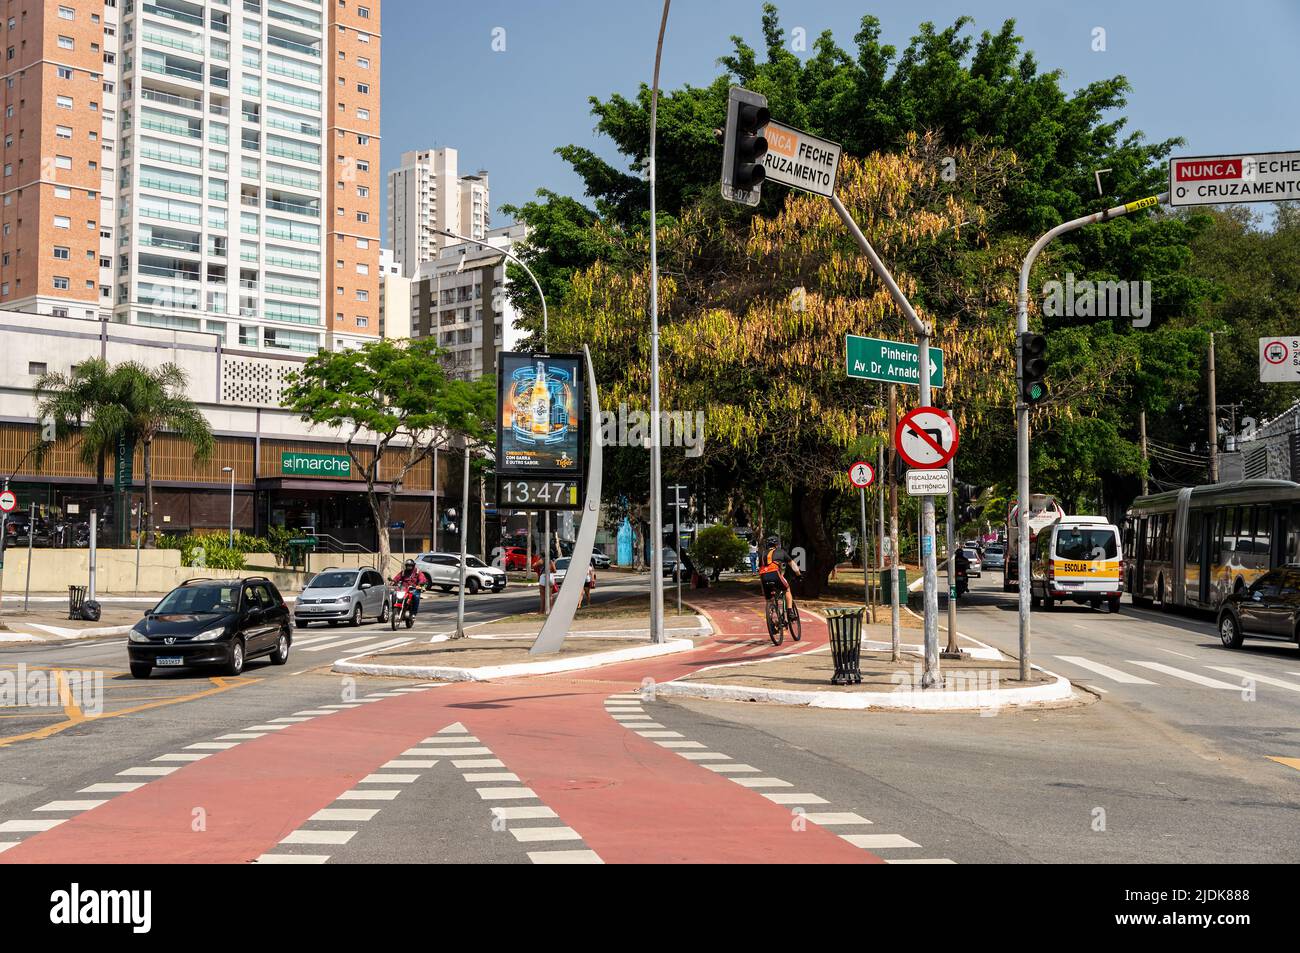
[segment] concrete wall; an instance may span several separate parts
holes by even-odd
[[[284,595],[296,595],[305,580],[301,574],[261,568],[274,566],[274,559],[268,553],[258,566],[250,559],[248,568],[242,572],[209,568],[181,567],[179,550],[140,550],[139,592],[167,592],[189,578],[236,578],[249,575],[264,575],[270,578]],[[30,591],[65,593],[69,585],[87,585],[89,578],[89,551],[85,549],[37,549],[32,552]],[[134,550],[98,550],[97,557],[96,595],[127,595],[136,593],[136,554]],[[7,549],[4,557],[3,580],[5,591],[10,594],[22,591],[27,582],[28,551],[20,547]]]

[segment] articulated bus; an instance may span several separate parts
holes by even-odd
[[[1181,489],[1137,498],[1128,511],[1123,548],[1129,563],[1126,586],[1136,603],[1216,609],[1225,598],[1276,566],[1300,561],[1300,484],[1277,480],[1249,480]]]

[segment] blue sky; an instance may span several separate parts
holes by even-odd
[[[633,92],[651,77],[661,0],[387,0],[383,3],[382,160],[385,171],[396,165],[402,150],[456,146],[463,171],[490,170],[495,225],[505,224],[499,206],[527,201],[541,187],[580,196],[582,183],[552,151],[559,145],[578,142],[612,157],[610,142],[595,135],[587,97]],[[1127,110],[1131,125],[1154,140],[1183,135],[1186,155],[1300,149],[1300,55],[1300,3],[1295,0],[995,0],[913,0],[872,3],[861,0],[786,0],[778,3],[785,28],[804,27],[810,39],[830,28],[841,46],[850,50],[861,16],[870,11],[881,20],[884,40],[902,48],[924,19],[946,27],[962,14],[974,16],[974,31],[994,30],[1011,17],[1043,69],[1063,68],[1069,91],[1116,74],[1126,75],[1134,87]],[[718,75],[717,58],[730,50],[729,36],[738,33],[761,49],[761,0],[675,0],[669,19],[662,72],[662,85],[705,84]],[[1091,50],[1096,26],[1106,29],[1106,52]],[[505,51],[492,49],[496,28],[504,30]]]

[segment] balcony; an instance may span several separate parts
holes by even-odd
[[[200,128],[191,126],[165,122],[152,118],[141,118],[140,127],[177,136],[198,139],[202,139],[202,132]]]
[[[321,127],[315,124],[299,121],[290,121],[268,116],[265,124],[271,127],[296,134],[319,139],[321,134]]]
[[[268,87],[266,94],[267,99],[296,106],[316,112],[321,109],[319,100],[314,100],[290,95]]]
[[[298,176],[292,176],[274,172],[268,172],[265,177],[266,182],[304,189],[310,191],[320,191],[320,180],[316,179]]]
[[[143,275],[166,278],[180,281],[197,283],[201,281],[200,272],[141,262],[138,266],[138,272]]]
[[[268,45],[316,58],[321,56],[320,49],[273,35],[269,35],[266,41]],[[260,39],[260,36],[253,36],[248,39]]]
[[[267,282],[264,289],[266,293],[289,296],[293,296],[312,299],[319,299],[320,295],[319,288],[312,289]]]
[[[142,38],[145,42],[159,45],[202,56],[203,50],[202,41],[198,38],[187,40],[179,39],[160,32],[144,29],[141,34]]]
[[[321,23],[319,19],[315,21],[293,15],[278,9],[269,9],[268,14],[269,18],[289,25],[289,26],[313,32],[321,32]]]
[[[142,145],[139,153],[139,157],[171,162],[178,164],[195,167],[199,167],[202,163],[199,158],[181,153],[155,149]]]
[[[139,187],[171,192],[178,194],[197,196],[201,195],[201,188],[196,185],[191,185],[169,180],[161,179],[141,174],[138,180]]]
[[[265,237],[316,245],[320,245],[320,235],[307,232],[268,228],[263,233]]]
[[[313,84],[320,84],[321,76],[319,70],[310,72],[305,70],[295,69],[281,64],[273,60],[269,60],[266,67],[268,72]]]
[[[143,70],[190,82],[202,84],[203,80],[202,70],[173,65],[166,59],[161,60],[145,58],[140,62]]]
[[[293,270],[311,272],[320,272],[320,263],[299,259],[293,259],[272,255],[265,255],[262,260],[268,265]],[[246,260],[258,260],[256,256]]]
[[[266,152],[270,155],[282,158],[286,158],[315,165],[319,165],[321,161],[320,153],[293,149],[268,143]]]
[[[144,3],[141,8],[144,14],[202,27],[204,23],[202,16],[169,7],[156,4]]]
[[[305,204],[298,204],[275,200],[266,199],[266,209],[296,214],[319,219],[320,213],[319,207]]]
[[[198,99],[192,99],[151,89],[147,87],[141,87],[140,92],[141,99],[202,112],[202,102]]]
[[[189,239],[181,237],[176,233],[161,232],[147,228],[142,230],[137,245],[143,248],[157,248],[165,250],[199,254],[201,247],[200,242],[196,239]]]

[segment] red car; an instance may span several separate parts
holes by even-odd
[[[528,557],[526,549],[519,547],[506,547],[503,552],[504,560],[504,568],[508,571],[526,571],[528,568]]]

